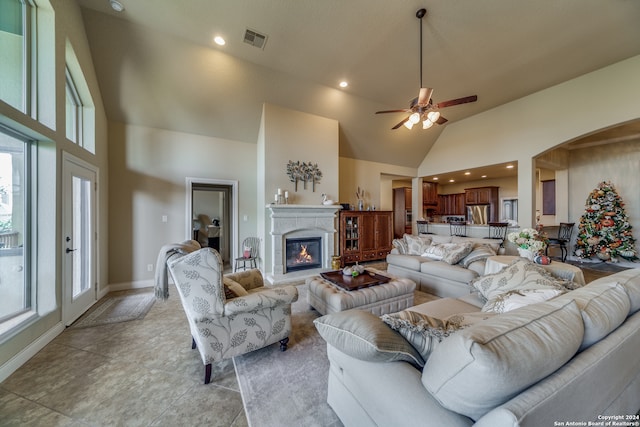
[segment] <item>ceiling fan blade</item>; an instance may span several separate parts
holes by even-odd
[[[397,129],[402,126],[406,122],[409,120],[409,117],[406,117],[406,118],[394,126],[392,129],[393,130]]]
[[[436,124],[441,125],[447,122],[448,120],[441,115],[438,119],[437,121],[436,119]]]
[[[474,96],[469,96],[461,98],[451,100],[438,103],[435,108],[443,108],[456,105],[473,102],[477,101],[477,95],[472,95]]]
[[[420,106],[425,106],[429,104],[433,90],[432,88],[420,88],[419,95],[417,102]]]
[[[410,110],[404,109],[398,109],[396,110],[389,110],[379,111],[375,112],[375,114],[392,113],[402,112],[405,113],[410,112]]]

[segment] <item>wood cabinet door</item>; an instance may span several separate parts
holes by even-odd
[[[375,215],[375,237],[374,248],[379,249],[391,248],[392,237],[391,218],[389,214],[385,213]]]
[[[438,183],[423,182],[423,205],[438,205]]]
[[[467,189],[469,190],[465,190],[465,198],[466,204],[478,204],[477,200],[478,196],[476,189]]]
[[[361,217],[360,232],[360,251],[369,251],[374,250],[376,246],[375,235],[375,216],[371,214],[367,213],[363,213]]]

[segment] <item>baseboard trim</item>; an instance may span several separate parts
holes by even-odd
[[[107,293],[113,291],[117,291],[133,289],[148,288],[154,286],[154,280],[141,280],[143,281],[125,282],[113,284],[108,285],[108,289]]]
[[[30,344],[0,367],[0,382],[2,382],[23,365],[32,357],[41,350],[61,333],[65,330],[64,323],[60,322],[50,329]]]

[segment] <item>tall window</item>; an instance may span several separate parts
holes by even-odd
[[[32,295],[28,271],[29,225],[29,212],[27,207],[29,198],[29,157],[28,142],[6,132],[0,127],[0,296],[0,323],[28,312],[32,309]]]
[[[65,69],[66,79],[66,134],[67,138],[81,146],[83,145],[82,118],[83,106],[75,84],[68,68]]]
[[[0,0],[0,99],[18,110],[25,112],[27,95],[28,45],[27,32],[28,22],[28,9],[24,0]]]

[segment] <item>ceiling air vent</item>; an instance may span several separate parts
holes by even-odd
[[[247,28],[244,35],[244,42],[252,46],[262,49],[264,49],[265,43],[266,45],[267,36],[256,31]]]

